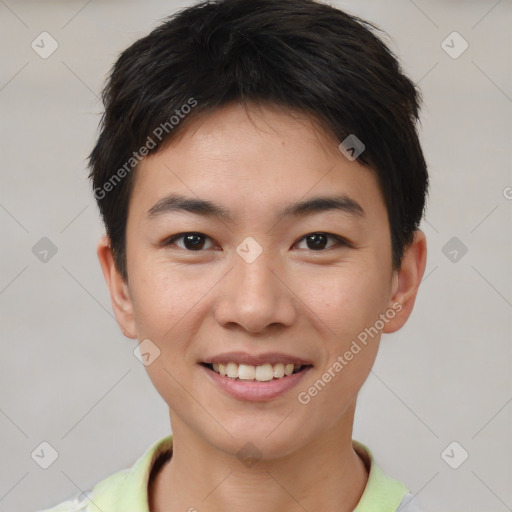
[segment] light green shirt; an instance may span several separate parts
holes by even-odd
[[[148,512],[148,486],[151,470],[161,455],[172,450],[172,435],[168,435],[154,443],[149,447],[145,454],[140,457],[131,468],[124,469],[109,476],[84,493],[79,497],[65,501],[49,509],[41,510],[37,512]],[[412,497],[405,485],[389,477],[376,465],[371,452],[366,446],[354,440],[353,447],[369,467],[369,477],[364,491],[354,512],[415,512],[419,511],[410,503]]]

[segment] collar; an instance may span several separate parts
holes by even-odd
[[[167,452],[172,451],[172,435],[168,435],[152,444],[131,468],[123,470],[110,476],[95,486],[90,501],[100,509],[106,512],[148,512],[148,487],[151,471],[161,456]],[[396,511],[408,491],[405,485],[387,476],[375,462],[371,451],[363,444],[353,439],[353,447],[369,469],[369,476],[366,486],[354,512],[381,512]]]

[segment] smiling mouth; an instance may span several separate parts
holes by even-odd
[[[301,372],[310,367],[312,365],[287,364],[281,363],[273,364],[265,364],[256,366],[244,364],[238,364],[234,362],[230,362],[226,364],[218,363],[200,363],[205,367],[223,377],[235,380],[244,381],[253,381],[266,382],[279,379],[285,379],[291,375]]]

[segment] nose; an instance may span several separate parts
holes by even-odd
[[[224,327],[232,327],[236,324],[250,333],[259,333],[272,326],[290,326],[296,321],[297,315],[295,297],[287,281],[283,271],[275,270],[270,254],[266,255],[264,251],[256,260],[249,263],[236,254],[234,258],[234,267],[220,284],[219,297],[215,309],[215,317],[218,323]]]

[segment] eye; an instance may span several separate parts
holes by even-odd
[[[306,249],[309,249],[315,251],[320,251],[325,250],[326,241],[330,238],[336,241],[337,245],[346,246],[350,246],[347,240],[335,235],[328,233],[320,232],[312,233],[304,236],[299,242],[305,240],[307,245]],[[330,249],[334,244],[326,248]]]
[[[209,237],[199,232],[187,232],[174,235],[164,241],[162,245],[167,247],[174,245],[191,252],[199,252],[203,249],[210,249],[214,247],[212,244],[208,247],[204,240],[213,240]],[[345,239],[333,234],[321,232],[307,234],[298,241],[300,242],[305,241],[307,245],[306,249],[317,252],[329,249],[336,245],[351,247],[353,246]],[[329,238],[337,242],[328,247],[326,245]],[[183,239],[183,245],[176,244],[176,241]]]
[[[204,240],[207,239],[211,240],[209,237],[201,233],[195,232],[188,232],[184,233],[180,233],[172,236],[164,241],[163,244],[165,246],[176,245],[181,248],[185,249],[189,251],[199,251],[205,248]],[[181,239],[183,239],[183,243],[184,247],[179,246],[180,245],[173,243]],[[206,247],[207,249],[212,247]]]

